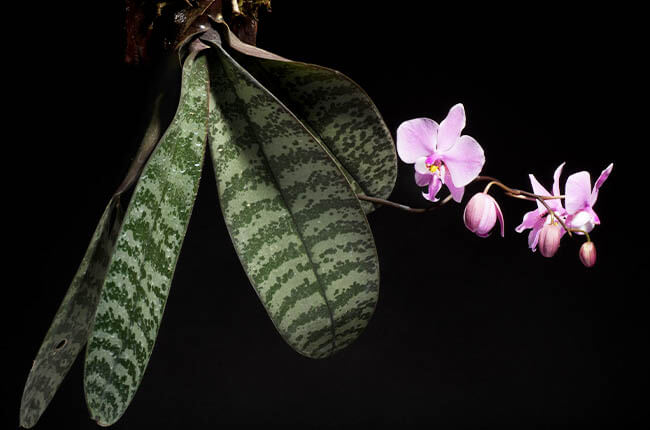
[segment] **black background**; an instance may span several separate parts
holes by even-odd
[[[527,249],[526,235],[513,231],[533,204],[504,198],[495,190],[505,216],[506,237],[477,238],[464,228],[460,204],[422,216],[384,207],[369,216],[379,253],[382,280],[379,305],[367,329],[353,345],[327,360],[315,361],[299,356],[279,337],[250,285],[233,250],[219,209],[211,166],[206,166],[154,352],[137,395],[115,428],[224,428],[234,425],[295,425],[313,427],[426,425],[441,428],[489,428],[515,424],[523,428],[606,428],[647,424],[647,316],[642,267],[630,262],[645,242],[640,207],[622,193],[636,184],[639,172],[623,158],[647,146],[635,101],[643,100],[639,81],[642,53],[636,12],[619,4],[604,10],[593,6],[572,9],[548,4],[478,9],[467,4],[441,6],[422,2],[295,2],[274,0],[272,13],[262,15],[257,45],[283,56],[340,70],[361,85],[375,102],[393,135],[400,122],[423,115],[441,121],[454,103],[463,102],[467,113],[466,133],[476,138],[487,152],[484,172],[516,188],[529,189],[529,172],[550,189],[554,168],[566,160],[563,182],[570,173],[588,169],[594,180],[611,161],[615,166],[594,207],[603,222],[591,234],[599,252],[597,266],[588,271],[578,260],[579,240],[565,239],[557,255],[549,260]],[[18,281],[4,283],[7,290],[19,293],[4,305],[17,313],[6,327],[11,341],[2,343],[4,377],[2,410],[10,429],[17,427],[20,396],[33,359],[82,256],[107,201],[123,177],[143,129],[152,71],[122,64],[122,11],[118,4],[75,1],[48,5],[21,23],[5,54],[5,66],[13,75],[6,88],[12,108],[6,128],[19,131],[12,140],[20,153],[2,163],[19,169],[8,181],[4,212],[11,215],[11,271],[19,272]],[[95,428],[84,405],[81,362],[79,358],[36,428]],[[392,199],[413,206],[426,205],[412,179],[412,166],[402,164]],[[469,186],[466,197],[481,188]]]

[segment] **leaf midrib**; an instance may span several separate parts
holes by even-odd
[[[317,282],[319,292],[324,300],[330,320],[330,328],[332,333],[332,337],[330,355],[336,349],[336,329],[333,311],[325,293],[325,288],[316,268],[311,254],[306,245],[303,235],[297,227],[298,225],[292,212],[289,208],[288,200],[286,198],[273,169],[271,169],[268,157],[256,134],[255,139],[262,155],[262,159],[269,171],[286,209],[290,217],[296,233],[299,238],[311,266]],[[224,77],[234,86],[237,97],[237,87],[228,72],[226,71],[227,67],[225,64],[226,59],[223,55],[219,57],[224,70]],[[253,123],[246,111],[245,114],[246,120],[249,125]]]

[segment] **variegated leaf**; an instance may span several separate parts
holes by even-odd
[[[314,358],[326,357],[345,347],[358,337],[372,315],[378,298],[379,270],[374,240],[363,211],[351,185],[322,145],[285,106],[236,63],[218,44],[214,43],[218,56],[211,64],[211,100],[209,140],[222,211],[233,242],[246,273],[276,327],[288,344],[301,354]]]
[[[224,25],[227,43],[239,53],[234,57],[250,73],[290,109],[310,131],[316,137],[323,143],[337,162],[357,193],[387,199],[393,189],[397,176],[397,158],[393,139],[378,110],[366,92],[355,82],[340,72],[322,66],[289,60],[239,41]],[[370,202],[361,201],[367,214],[375,208]]]
[[[26,429],[34,426],[54,396],[64,378],[69,371],[77,356],[86,343],[109,262],[123,217],[123,212],[117,205],[117,196],[110,200],[100,220],[80,265],[46,335],[35,359],[24,389],[20,413],[20,425]]]
[[[394,143],[390,134],[378,111],[369,97],[357,84],[339,72],[316,65],[290,61],[250,58],[242,64],[257,79],[286,105],[325,145],[340,166],[357,193],[386,199],[393,190],[397,175],[397,161]],[[364,210],[368,213],[375,209],[371,203],[363,201]]]
[[[204,156],[207,131],[208,99],[208,71],[205,57],[195,52],[184,63],[179,107],[172,122],[144,167],[133,193],[106,276],[86,353],[84,383],[87,403],[92,417],[101,425],[111,425],[123,414],[133,397],[143,376],[155,343],[173,275],[196,195]]]
[[[87,340],[97,307],[99,296],[124,213],[121,207],[124,191],[130,188],[137,179],[144,164],[159,140],[162,133],[162,115],[161,104],[168,91],[165,87],[154,101],[151,118],[143,137],[138,151],[124,179],[109,202],[99,222],[79,268],[73,279],[64,299],[57,312],[35,359],[24,389],[20,413],[20,425],[25,428],[33,427],[49,404],[82,348],[86,345]],[[176,65],[165,65],[165,72],[171,75],[176,72]]]

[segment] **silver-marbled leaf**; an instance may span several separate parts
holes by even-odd
[[[86,344],[90,329],[97,307],[100,292],[124,213],[120,206],[124,203],[124,193],[137,181],[142,167],[158,142],[162,133],[163,117],[162,100],[171,93],[165,85],[153,103],[150,121],[145,131],[139,148],[124,179],[110,200],[98,224],[85,254],[36,356],[26,382],[21,403],[20,416],[20,425],[25,428],[33,427],[49,404],[82,349]],[[177,71],[177,65],[167,63],[164,67],[165,77],[174,75]],[[169,86],[168,78],[164,83]]]
[[[122,416],[132,399],[140,383],[151,355],[158,332],[174,272],[197,192],[204,156],[207,135],[208,93],[209,82],[206,57],[195,52],[186,59],[183,67],[180,101],[174,118],[145,165],[133,192],[107,273],[87,348],[84,373],[84,385],[87,403],[91,416],[101,425],[111,425]]]
[[[20,417],[20,425],[25,428],[33,427],[49,404],[87,340],[110,258],[123,217],[123,212],[117,205],[118,196],[110,200],[101,217],[81,263],[45,337],[34,361],[26,382],[21,402]]]
[[[345,347],[355,340],[367,325],[376,305],[379,287],[379,267],[373,238],[363,210],[350,183],[320,142],[291,111],[234,61],[218,44],[214,43],[216,55],[211,63],[211,91],[209,141],[221,207],[230,235],[243,266],[255,290],[280,334],[290,346],[303,355],[314,358],[326,357]]]
[[[355,82],[341,72],[322,66],[287,59],[241,42],[225,27],[227,44],[235,50],[234,58],[257,80],[293,112],[315,137],[321,141],[354,187],[356,193],[381,198],[388,198],[394,187],[397,176],[397,159],[394,141],[380,113],[367,93]],[[367,214],[375,208],[371,203],[362,200],[362,205]]]
[[[387,199],[393,189],[397,175],[397,161],[394,143],[391,136],[378,111],[369,97],[356,83],[337,71],[316,65],[298,62],[253,58],[242,64],[267,88],[284,103],[325,146],[344,172],[357,193]],[[364,210],[368,213],[375,209],[371,203],[363,201]]]

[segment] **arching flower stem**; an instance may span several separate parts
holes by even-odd
[[[515,198],[529,200],[538,200],[546,209],[562,226],[569,236],[573,235],[570,233],[577,231],[587,233],[582,230],[569,228],[562,219],[558,216],[554,212],[545,201],[553,199],[564,199],[565,195],[555,196],[543,196],[522,190],[509,187],[497,179],[489,176],[478,176],[471,182],[485,181],[489,181],[484,190],[484,193],[487,193],[490,187],[494,185],[504,190],[506,195]],[[358,194],[357,197],[361,200],[392,207],[412,213],[426,213],[434,210],[444,205],[453,199],[451,194],[427,208],[414,208],[384,199]],[[590,241],[588,235],[586,240]]]
[[[361,194],[357,194],[357,198],[360,200],[368,201],[373,203],[392,207],[406,211],[412,213],[425,213],[430,212],[444,205],[453,199],[451,194],[439,201],[434,203],[428,208],[412,208],[406,205],[401,204],[384,199],[368,196]]]
[[[487,176],[479,176],[473,181],[490,181],[484,190],[486,193],[492,185],[496,185],[504,190],[509,196],[519,198],[525,198],[529,200],[542,200],[559,199],[563,199],[566,197],[564,195],[556,196],[543,196],[528,192],[523,190],[515,189],[507,186],[497,179]]]
[[[571,231],[565,223],[549,206],[545,201],[551,199],[561,199],[565,196],[543,196],[517,189],[510,188],[497,179],[486,176],[478,176],[474,181],[490,181],[485,188],[483,193],[486,193],[492,185],[496,185],[504,190],[506,195],[516,198],[521,198],[535,200],[539,201],[546,209],[551,216],[560,223],[570,237],[572,236]]]

